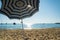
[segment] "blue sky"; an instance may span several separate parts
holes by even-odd
[[[51,23],[60,22],[60,0],[40,0],[39,9],[40,10],[31,17],[27,18],[26,18],[23,20],[25,24],[30,25],[36,23]],[[14,23],[12,22],[20,23],[20,20],[16,19],[10,19],[6,16],[2,14],[0,14],[0,24],[1,22],[6,23]],[[1,1],[0,3],[0,9],[1,7]]]

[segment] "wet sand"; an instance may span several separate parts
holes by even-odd
[[[22,29],[14,30],[0,30],[0,40],[60,40],[60,28],[52,28],[48,29],[38,29],[26,30],[20,30]]]

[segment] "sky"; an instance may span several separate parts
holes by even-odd
[[[28,26],[36,23],[51,23],[60,22],[60,0],[40,0],[39,7],[39,11],[37,12],[31,17],[23,19],[24,24],[27,24]],[[11,23],[16,22],[17,23],[21,23],[21,20],[15,19],[10,19],[6,16],[2,14],[0,14],[0,23]],[[1,9],[1,5],[2,5],[0,0],[0,7]]]

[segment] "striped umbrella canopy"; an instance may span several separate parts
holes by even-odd
[[[1,0],[2,4],[0,11],[1,13],[6,15],[7,16],[11,19],[21,19],[32,16],[33,14],[39,10],[39,0]]]

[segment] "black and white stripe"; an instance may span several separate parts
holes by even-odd
[[[10,18],[15,18],[20,19],[24,18],[29,17],[39,10],[39,0],[0,0],[2,1],[2,5],[1,12],[6,15]]]

